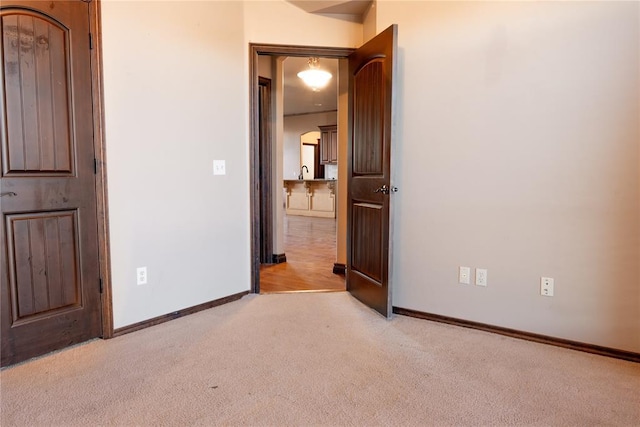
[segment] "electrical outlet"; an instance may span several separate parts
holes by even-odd
[[[553,278],[545,277],[541,277],[540,291],[541,295],[546,296],[554,296],[554,280]]]
[[[142,285],[147,284],[147,267],[138,267],[136,271],[137,281],[137,285]]]
[[[461,266],[460,268],[459,266],[459,283],[462,284],[470,284],[470,275],[471,271],[470,267],[465,267]]]
[[[216,175],[225,175],[226,173],[226,164],[225,160],[213,160],[213,174]]]
[[[476,268],[475,273],[475,284],[479,286],[487,286],[487,270],[485,269]]]

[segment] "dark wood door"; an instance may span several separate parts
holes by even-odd
[[[321,163],[321,152],[320,148],[321,144],[321,139],[318,139],[317,142],[314,146],[314,179],[324,179],[325,177],[324,164]]]
[[[337,126],[330,132],[329,133],[329,163],[332,164],[337,164],[337,154],[338,150],[337,145],[338,147],[337,138]]]
[[[88,4],[82,1],[25,1],[4,0],[0,9],[0,50],[1,138],[2,158],[0,187],[2,223],[0,227],[1,253],[1,362],[3,366],[99,336],[102,332],[100,283],[99,279],[92,109],[92,99]]]
[[[330,142],[329,131],[323,128],[325,127],[320,126],[321,131],[320,146],[320,162],[324,165],[329,164],[330,160],[330,156],[329,143]]]
[[[320,145],[321,159],[322,164],[337,164],[337,125],[329,125],[327,126],[318,126],[321,130],[321,141]]]
[[[265,264],[269,264],[273,262],[273,223],[272,200],[272,149],[271,126],[272,117],[271,110],[271,80],[260,76],[258,90],[259,100],[258,104],[259,134],[259,174],[260,178],[257,184],[259,186],[260,208],[260,263]]]
[[[348,188],[347,289],[358,299],[388,318],[392,312],[389,279],[389,213],[391,189],[390,177],[392,138],[392,118],[393,76],[395,61],[397,26],[393,25],[349,56],[350,89],[349,112],[349,126],[350,132],[348,156]]]

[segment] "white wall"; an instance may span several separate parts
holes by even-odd
[[[378,32],[393,23],[399,24],[400,63],[395,183],[401,189],[395,196],[394,299],[398,306],[628,350],[640,352],[640,199],[638,2],[426,2],[378,1],[374,16]],[[283,0],[246,2],[118,1],[102,1],[106,134],[115,326],[119,327],[249,289],[248,42],[353,47],[361,45],[363,25],[307,14]],[[458,265],[488,268],[488,288],[457,285]],[[556,278],[556,297],[539,296],[539,276]],[[227,160],[227,176],[214,177],[211,173],[212,159]],[[149,285],[135,286],[135,267],[149,267]]]
[[[377,32],[394,23],[399,24],[399,110],[394,167],[399,194],[395,195],[393,283],[396,306],[632,351],[640,352],[640,118],[639,101],[640,3],[632,2],[438,2],[377,1]],[[488,287],[457,285],[457,268],[461,266],[488,268]],[[555,297],[540,297],[540,276],[555,277]]]
[[[102,7],[105,107],[114,320],[116,328],[249,289],[249,231],[247,117],[248,106],[246,70],[247,55],[244,41],[242,4],[233,2],[118,2],[104,1]],[[213,159],[226,159],[227,176],[212,176]],[[136,268],[140,266],[147,266],[149,284],[136,286]]]
[[[101,2],[104,70],[105,111],[114,323],[117,328],[250,289],[249,146],[249,79],[248,75],[249,43],[286,43],[344,47],[360,45],[362,38],[362,25],[308,14],[283,0],[246,2],[236,1],[127,1],[105,0]],[[227,176],[212,176],[213,159],[226,159]],[[136,267],[147,266],[149,284],[136,286]]]
[[[272,56],[266,55],[258,55],[258,73],[260,77],[264,77],[269,79],[273,79],[273,75],[272,70],[273,63]]]
[[[307,167],[303,171],[302,169],[303,179],[313,179],[315,175],[315,149],[319,144],[318,139],[319,141],[321,135],[319,131],[310,131],[300,136],[301,150],[301,159],[300,163]]]
[[[243,1],[245,13],[245,39],[247,43],[263,43],[308,46],[349,47],[356,47],[362,45],[362,24],[355,23],[328,17],[306,13],[299,8],[283,0],[258,0],[254,1]]]
[[[364,14],[363,19],[363,40],[370,40],[379,32],[377,26],[377,0],[373,0],[371,4]]]
[[[272,167],[272,183],[276,183],[272,190],[272,202],[273,224],[272,234],[274,255],[283,255],[285,250],[284,243],[284,196],[282,188],[278,188],[277,184],[282,182],[283,178],[282,171],[283,167],[284,121],[282,113],[284,109],[284,62],[285,58],[276,56],[272,62],[273,87],[272,133],[274,142],[271,161]]]
[[[318,126],[337,124],[337,112],[331,112],[308,114],[284,117],[284,156],[283,173],[284,179],[296,179],[300,171],[300,136],[306,132],[318,130]]]

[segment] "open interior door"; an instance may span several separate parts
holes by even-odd
[[[397,43],[397,25],[392,25],[349,56],[350,93],[349,104],[348,193],[347,290],[358,299],[386,317],[390,317],[392,310],[389,280],[389,220],[390,196],[396,189],[391,185],[390,178],[392,139],[392,114],[393,82],[395,66],[395,54]]]

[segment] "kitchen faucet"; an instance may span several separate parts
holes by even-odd
[[[299,180],[303,180],[303,169],[306,169],[307,173],[309,173],[308,167],[305,165],[303,165],[300,170],[300,173],[298,177]]]

